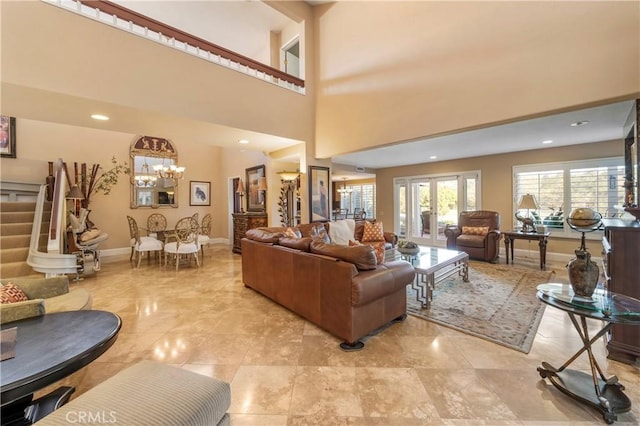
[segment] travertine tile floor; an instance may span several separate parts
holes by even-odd
[[[559,425],[605,424],[599,413],[568,398],[540,378],[535,368],[544,360],[558,367],[580,347],[578,336],[566,314],[547,306],[531,352],[525,354],[410,316],[405,322],[393,325],[367,340],[364,351],[350,353],[340,352],[337,339],[244,286],[241,280],[241,256],[232,254],[227,244],[206,247],[203,267],[181,267],[178,272],[143,260],[141,269],[134,269],[127,260],[104,264],[99,274],[72,285],[88,288],[93,295],[94,308],[115,312],[122,318],[123,326],[116,343],[97,360],[61,383],[77,386],[76,396],[136,361],[149,358],[231,382],[232,402],[229,411],[233,425]],[[600,340],[597,344],[597,357],[609,375],[618,375],[634,405],[631,412],[619,415],[617,424],[640,424],[640,368],[605,359],[604,345]],[[555,280],[567,282],[564,265],[549,265],[557,274]],[[518,259],[519,266],[537,267],[537,259]],[[588,364],[584,356],[575,365],[583,370]]]

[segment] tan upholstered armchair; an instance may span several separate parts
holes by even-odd
[[[499,252],[499,243],[501,236],[499,229],[500,227],[500,214],[492,211],[468,211],[459,213],[458,225],[448,225],[444,232],[447,239],[447,248],[466,252],[471,259],[483,260],[494,263],[497,261]]]

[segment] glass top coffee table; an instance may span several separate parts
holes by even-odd
[[[433,247],[420,246],[420,252],[416,254],[406,254],[400,253],[402,259],[409,261],[414,267],[416,274],[416,278],[411,284],[412,288],[416,291],[416,300],[421,303],[421,308],[429,308],[433,297],[433,291],[436,284],[449,277],[456,274],[462,277],[464,282],[468,282],[468,254],[463,252]]]

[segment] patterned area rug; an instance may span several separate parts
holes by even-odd
[[[415,290],[407,286],[409,314],[491,341],[525,353],[530,351],[540,321],[544,311],[544,305],[536,299],[536,286],[548,282],[556,273],[522,268],[511,265],[499,265],[469,261],[469,282],[465,283],[457,273],[436,285],[430,309],[421,309],[420,303],[416,301]]]

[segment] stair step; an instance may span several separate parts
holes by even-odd
[[[2,212],[18,212],[31,211],[31,212],[35,211],[36,206],[36,202],[4,202],[0,204],[0,208]]]
[[[0,238],[0,247],[2,250],[6,249],[24,247],[29,247],[30,243],[30,235],[11,235],[7,236],[3,235]]]
[[[0,223],[33,223],[35,214],[34,210],[30,212],[17,211],[2,211],[0,214]]]
[[[0,256],[0,262],[5,264],[15,262],[25,262],[28,256],[29,252],[29,247],[19,247],[17,248],[2,249]]]
[[[6,263],[0,264],[0,278],[5,279],[18,277],[29,276],[37,274],[41,276],[42,275],[36,272],[25,262],[14,262],[10,263]]]
[[[32,223],[0,223],[0,235],[6,236],[13,235],[30,235],[32,230]]]

